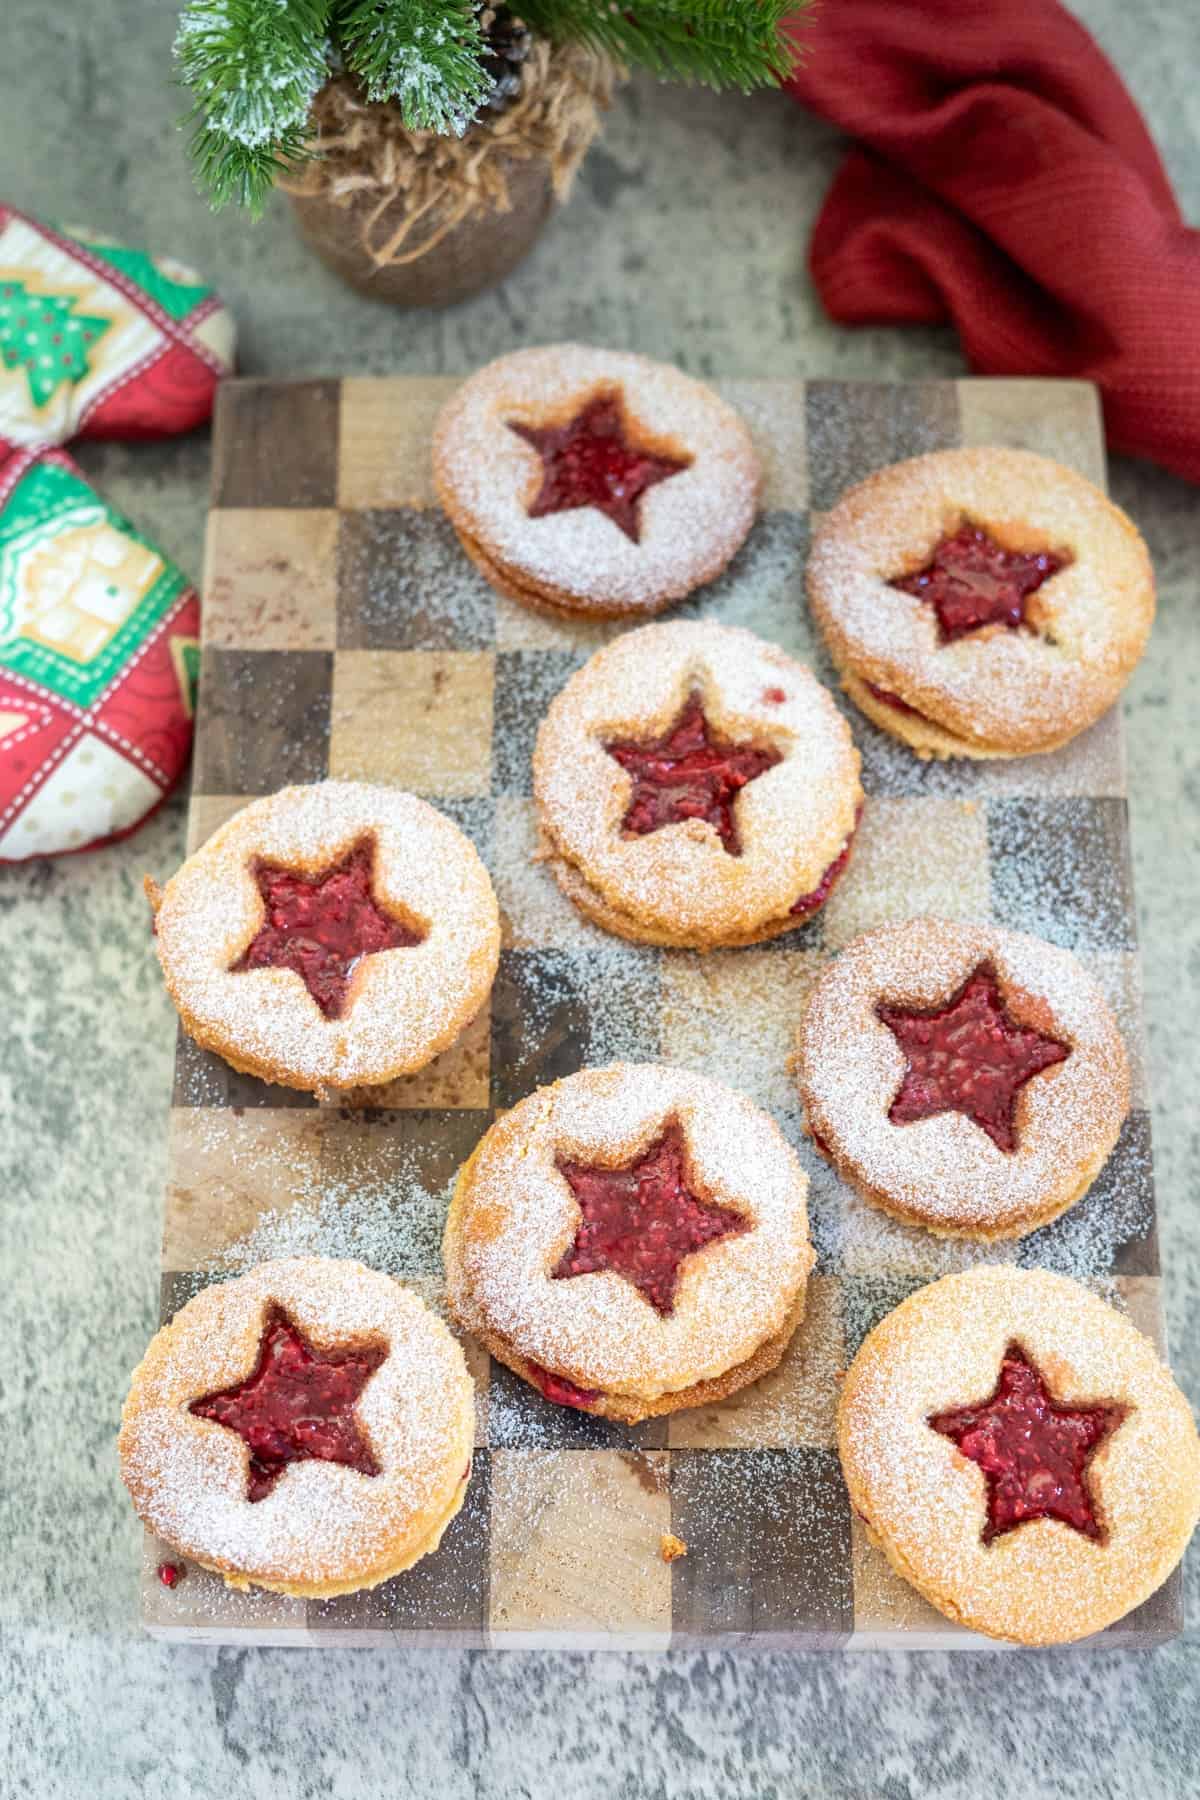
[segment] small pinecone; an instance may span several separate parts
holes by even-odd
[[[522,87],[522,66],[529,54],[532,44],[532,34],[521,19],[507,5],[484,6],[480,13],[479,21],[486,45],[483,66],[493,83],[491,91],[482,103],[482,111],[494,114],[502,113],[519,97]]]

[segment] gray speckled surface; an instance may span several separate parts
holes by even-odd
[[[11,1738],[0,1794],[173,1797],[214,1794],[519,1796],[819,1796],[1172,1795],[1195,1792],[1200,1748],[1196,1634],[1151,1655],[1068,1653],[822,1657],[446,1655],[178,1649],[145,1641],[134,1619],[139,1534],[119,1488],[111,1442],[127,1377],[152,1329],[173,1020],[153,970],[137,886],[143,869],[169,870],[183,851],[183,808],[175,801],[131,844],[78,860],[0,871],[0,1149],[4,1460],[0,1525],[8,1565],[0,1589],[0,1704]],[[240,317],[248,372],[462,370],[517,343],[577,335],[670,356],[698,373],[806,372],[895,378],[960,372],[948,333],[834,330],[803,277],[804,238],[838,155],[832,135],[781,98],[720,100],[637,85],[623,97],[574,201],[526,266],[501,289],[444,316],[404,317],[351,296],[300,251],[282,207],[259,229],[231,215],[213,219],[192,192],[171,123],[179,100],[166,84],[172,8],[159,0],[95,0],[47,15],[40,0],[8,0],[0,74],[6,198],[187,256],[218,281]],[[1197,497],[1153,469],[1117,462],[1112,487],[1148,536],[1161,579],[1161,615],[1150,652],[1127,694],[1135,854],[1146,970],[1167,1301],[1175,1365],[1193,1400],[1200,1395],[1200,1245],[1194,1088],[1200,975],[1200,775]],[[1154,125],[1186,210],[1200,215],[1200,98],[1193,78],[1194,0],[1090,0],[1078,9],[1118,61]],[[201,436],[163,447],[90,447],[80,459],[106,491],[198,575],[209,446]],[[1200,1558],[1191,1558],[1190,1618],[1200,1622]]]

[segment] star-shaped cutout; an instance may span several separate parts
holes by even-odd
[[[1065,565],[1068,558],[1049,552],[1024,553],[1006,550],[983,529],[965,524],[956,532],[938,543],[929,564],[914,573],[894,579],[888,584],[933,606],[937,614],[940,642],[948,643],[992,623],[1016,630],[1025,623],[1026,600]]]
[[[946,1005],[929,1011],[912,1011],[880,1003],[876,1016],[893,1032],[907,1059],[907,1068],[887,1116],[895,1125],[907,1124],[948,1111],[960,1111],[986,1132],[1000,1150],[1011,1153],[1017,1149],[1015,1114],[1017,1092],[1037,1073],[1067,1059],[1070,1046],[1014,1021],[1006,1010],[995,973],[988,964],[980,964]]]
[[[605,391],[593,397],[566,425],[538,427],[511,420],[508,427],[538,452],[544,465],[541,487],[526,510],[534,518],[583,507],[600,508],[634,543],[640,539],[639,501],[649,488],[683,471],[690,463],[658,454],[629,439],[619,393]]]
[[[247,1497],[252,1503],[265,1499],[289,1463],[311,1459],[340,1463],[371,1477],[379,1474],[379,1466],[355,1419],[355,1407],[368,1380],[386,1359],[387,1349],[376,1345],[324,1352],[315,1348],[281,1309],[275,1308],[266,1318],[255,1370],[245,1381],[190,1402],[189,1412],[238,1433],[250,1450]]]
[[[715,736],[706,718],[700,694],[692,693],[674,724],[663,736],[649,741],[617,740],[603,746],[632,778],[632,791],[621,829],[629,835],[643,835],[680,820],[703,819],[714,826],[727,853],[735,856],[742,853],[733,804],[742,789],[781,760],[781,753],[772,747],[730,744]]]
[[[421,943],[426,934],[382,909],[373,896],[374,846],[365,839],[332,868],[314,876],[262,861],[253,870],[264,906],[263,924],[241,957],[231,966],[234,973],[274,966],[292,969],[300,976],[325,1018],[341,1017],[346,1007],[351,976],[362,957]]]
[[[930,1428],[953,1441],[961,1453],[983,1470],[987,1485],[987,1512],[982,1537],[985,1544],[1029,1520],[1046,1517],[1060,1520],[1093,1540],[1103,1536],[1086,1480],[1087,1465],[1101,1442],[1120,1425],[1126,1410],[1116,1405],[1066,1406],[1053,1399],[1040,1372],[1017,1344],[1011,1344],[1004,1354],[995,1391],[985,1403],[929,1417]]]
[[[611,1269],[632,1283],[662,1316],[672,1313],[682,1262],[705,1245],[749,1229],[749,1221],[738,1212],[704,1201],[687,1186],[685,1145],[682,1129],[673,1121],[651,1147],[627,1168],[614,1168],[570,1162],[556,1164],[579,1204],[580,1222],[573,1242],[551,1274],[556,1280]]]

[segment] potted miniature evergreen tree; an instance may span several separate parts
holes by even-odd
[[[200,183],[217,205],[236,201],[257,215],[275,184],[289,193],[303,237],[320,257],[358,288],[400,304],[430,305],[457,300],[504,276],[531,246],[556,200],[565,197],[619,77],[631,66],[647,67],[662,78],[749,89],[782,80],[794,55],[782,21],[797,11],[796,0],[654,0],[633,12],[606,0],[530,0],[516,9],[472,0],[189,0],[182,13],[175,47],[181,75],[193,98],[191,150]]]

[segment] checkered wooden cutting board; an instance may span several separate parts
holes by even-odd
[[[437,1554],[376,1591],[322,1603],[232,1592],[197,1568],[172,1592],[154,1578],[164,1548],[148,1539],[142,1596],[149,1629],[191,1641],[592,1647],[692,1645],[981,1647],[923,1603],[867,1544],[846,1500],[833,1443],[836,1378],[872,1324],[914,1288],[983,1254],[893,1225],[852,1197],[804,1143],[785,1063],[800,999],[823,960],[865,927],[921,911],[1001,921],[1072,947],[1097,972],[1114,1001],[1135,1063],[1135,1110],[1093,1193],[1061,1220],[1000,1255],[1098,1277],[1161,1343],[1161,1315],[1120,720],[1115,712],[1064,752],[1014,763],[922,765],[848,708],[863,758],[868,805],[850,871],[815,923],[759,949],[700,956],[628,947],[583,923],[526,853],[532,844],[529,757],[540,714],[571,670],[619,628],[548,622],[496,596],[463,556],[429,486],[430,427],[452,381],[400,378],[223,385],[218,403],[190,839],[193,848],[249,797],[332,775],[411,787],[456,817],[494,870],[505,919],[504,951],[490,1009],[452,1050],[361,1114],[241,1076],[179,1038],[161,1280],[163,1319],[208,1278],[207,1265],[265,1214],[371,1177],[384,1193],[400,1164],[437,1196],[495,1115],[538,1085],[603,1056],[670,1059],[735,1081],[777,1116],[808,1167],[817,1263],[806,1321],[780,1370],[727,1403],[628,1429],[552,1406],[468,1345],[480,1392],[479,1448],[467,1503]],[[883,463],[928,449],[995,442],[1039,449],[1104,481],[1096,395],[1082,383],[964,381],[908,385],[728,381],[718,385],[749,421],[769,470],[763,515],[729,572],[684,612],[746,624],[832,678],[807,617],[801,580],[811,523],[846,486]],[[1154,1643],[1181,1627],[1179,1576],[1098,1642]],[[414,1281],[436,1300],[441,1272],[432,1231]],[[689,1554],[667,1567],[657,1551],[667,1529],[686,1539]],[[411,1195],[395,1180],[397,1231]]]

